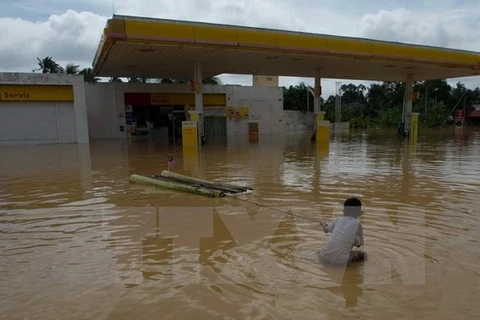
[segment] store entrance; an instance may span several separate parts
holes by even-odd
[[[133,105],[131,106],[127,106],[126,110],[131,109],[130,115],[127,110],[127,126],[129,126],[129,132],[131,136],[137,140],[147,139],[162,142],[169,142],[169,144],[177,144],[181,143],[182,137],[182,121],[186,120],[184,109],[184,106],[176,105]]]

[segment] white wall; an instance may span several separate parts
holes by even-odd
[[[91,139],[127,139],[127,132],[120,132],[120,126],[126,127],[124,94],[128,92],[133,93],[137,92],[150,93],[191,93],[188,85],[174,84],[114,83],[97,83],[95,84],[85,84],[89,129]],[[247,134],[247,120],[259,120],[259,134],[283,133],[283,92],[281,88],[246,87],[238,86],[225,86],[203,85],[203,93],[226,93],[227,106],[248,106],[250,118],[243,120],[227,120],[227,135]]]
[[[85,86],[87,110],[90,139],[116,139],[120,138],[119,133],[119,129],[116,110],[114,107],[115,96],[114,89],[114,85],[109,83],[87,84],[86,82]]]
[[[231,119],[227,120],[227,135],[231,136],[234,135],[248,134],[247,123],[250,120],[259,121],[259,135],[270,134],[281,134],[283,131],[283,89],[276,87],[254,87],[232,86],[228,88],[230,92],[230,99],[227,100],[227,106],[249,106],[249,120],[235,120]]]
[[[293,110],[283,110],[284,118],[284,132],[293,132],[312,131],[313,127],[314,115],[310,112],[305,112]]]
[[[76,143],[89,143],[89,138],[87,114],[84,85],[84,79],[82,75],[56,74],[30,73],[0,73],[0,84],[14,84],[19,85],[23,84],[28,85],[72,85],[74,97],[74,108],[76,132]]]

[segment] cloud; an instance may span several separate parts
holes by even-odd
[[[472,21],[480,22],[478,18],[469,16],[471,15],[464,10],[450,10],[447,12],[426,12],[422,13],[412,12],[405,9],[396,9],[389,11],[381,10],[374,14],[367,14],[360,20],[359,27],[359,32],[362,37],[388,41],[394,41],[424,45],[429,45],[459,49],[472,50],[476,50],[480,49],[480,42],[474,41],[479,35],[478,25],[471,24]]]
[[[88,12],[76,12],[68,9],[63,15],[51,15],[49,19],[45,21],[36,22],[10,18],[0,18],[0,29],[10,31],[0,33],[0,61],[2,61],[2,71],[30,71],[37,66],[37,57],[52,56],[54,60],[63,65],[72,62],[79,64],[83,67],[90,67],[104,27],[106,22],[107,18]]]
[[[327,0],[320,5],[317,1],[257,0],[213,0],[209,1],[187,0],[113,0],[109,1],[87,0],[78,1],[70,0],[44,0],[41,6],[35,0],[18,0],[3,11],[16,18],[0,18],[0,29],[8,31],[0,33],[0,71],[30,71],[37,66],[36,57],[51,56],[63,66],[72,61],[82,67],[90,67],[106,21],[113,12],[112,3],[117,14],[240,25],[347,36],[356,36],[383,40],[432,45],[461,49],[480,51],[480,2],[467,0],[460,10],[452,1],[445,0],[435,1],[435,9],[431,9],[432,0],[420,4],[413,1],[395,1],[387,2],[374,0],[369,4],[357,4],[344,0]],[[221,79],[228,83],[251,85],[251,76],[239,75],[222,75]],[[313,79],[303,78],[281,77],[280,84],[287,86],[301,82],[313,84]],[[324,95],[334,93],[336,80],[323,80]],[[478,78],[469,78],[464,81],[472,86],[477,86]],[[46,12],[57,13],[46,17]],[[406,10],[414,5],[416,10]],[[382,10],[371,10],[380,6]],[[18,18],[22,14],[26,19]],[[37,13],[36,19],[31,17]]]

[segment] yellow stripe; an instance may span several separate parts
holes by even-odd
[[[54,85],[0,85],[0,100],[3,101],[74,101],[73,89],[72,86]]]
[[[190,25],[186,25],[178,23],[161,23],[161,24],[144,21],[128,21],[127,19],[125,31],[126,30],[127,37],[163,37],[172,38],[189,39],[194,40],[194,27]]]
[[[331,38],[327,40],[329,52],[338,52],[345,53],[352,52],[352,47],[355,53],[365,55],[373,55],[372,49],[372,45],[367,42],[358,40],[354,40],[347,42],[342,39]]]
[[[371,53],[376,55],[386,57],[384,56],[395,57],[411,58],[414,56],[412,52],[413,47],[409,46],[398,46],[400,45],[393,46],[389,44],[385,44],[377,43],[378,44],[373,44],[371,47]],[[417,55],[417,57],[419,57],[420,58],[421,57]]]
[[[107,21],[107,25],[104,32],[107,34],[125,34],[126,32],[126,22],[125,20],[115,19],[111,19]]]
[[[328,44],[326,39],[319,37],[314,37],[303,35],[298,35],[286,33],[278,33],[277,36],[277,45],[280,47],[288,47],[294,49],[300,48],[307,49],[328,50]]]
[[[108,26],[105,31],[105,35],[120,32],[124,30],[130,40],[136,40],[144,39],[143,42],[152,43],[162,43],[166,40],[184,42],[209,44],[213,47],[222,43],[227,46],[246,45],[250,44],[254,49],[265,51],[266,47],[272,52],[293,52],[302,54],[309,53],[343,55],[351,57],[362,57],[369,56],[373,59],[414,61],[455,64],[465,66],[480,66],[480,57],[479,53],[464,52],[438,48],[421,47],[411,45],[381,42],[370,40],[357,39],[279,31],[237,27],[223,26],[202,25],[191,23],[157,21],[121,20],[125,23],[113,23],[115,20],[109,20]]]
[[[194,35],[195,39],[201,39],[206,41],[223,42],[227,43],[230,42],[236,42],[237,36],[237,30],[235,30],[224,28],[219,28],[213,29],[209,27],[199,26],[194,28]]]
[[[277,34],[270,32],[265,32],[253,30],[245,30],[239,29],[238,32],[236,41],[240,44],[244,43],[249,44],[255,44],[263,46],[270,46],[274,47],[277,46]]]

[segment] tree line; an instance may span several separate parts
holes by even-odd
[[[362,85],[346,84],[342,85],[338,94],[341,102],[341,121],[349,121],[352,127],[364,128],[381,127],[397,127],[402,121],[405,87],[405,82],[384,82],[372,84],[368,87]],[[475,104],[480,103],[480,91],[478,87],[472,90],[465,87],[465,85],[459,82],[453,87],[449,85],[445,79],[415,82],[413,90],[417,94],[413,102],[413,112],[420,112],[420,125],[428,127],[434,127],[442,125],[446,120],[450,119],[456,109],[463,109],[468,111]],[[313,97],[308,91],[308,87],[302,83],[296,86],[283,87],[284,95],[284,109],[288,110],[313,111]],[[335,113],[336,95],[330,95],[327,100],[321,99],[322,111],[326,111],[325,120],[335,121]]]
[[[100,81],[100,78],[94,76],[92,68],[85,68],[80,71],[80,66],[72,63],[68,63],[65,68],[54,61],[52,57],[48,56],[42,59],[38,58],[38,68],[32,71],[40,71],[43,73],[54,73],[77,74],[84,76],[84,81],[88,83],[95,83]],[[190,79],[182,79],[160,78],[155,79],[143,77],[140,78],[136,77],[127,77],[127,83],[145,83],[149,82],[162,83],[189,84]],[[215,85],[222,84],[221,80],[215,76],[203,79],[202,84],[211,84]],[[111,82],[124,82],[120,77],[110,77],[108,81]]]

